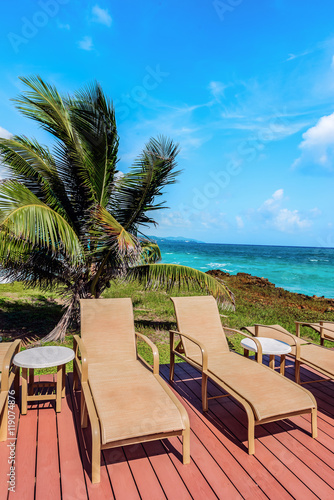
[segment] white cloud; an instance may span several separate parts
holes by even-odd
[[[0,128],[0,137],[3,138],[10,139],[12,136],[12,134],[5,129],[1,127]]]
[[[108,9],[105,9],[101,8],[97,5],[95,5],[92,9],[92,15],[93,13],[92,21],[98,23],[106,25],[108,27],[110,27],[112,23],[112,19],[109,13]]]
[[[258,212],[261,216],[263,223],[268,227],[272,227],[282,232],[290,233],[308,228],[313,224],[310,220],[302,216],[298,210],[291,210],[281,206],[285,198],[283,189],[277,189],[272,195],[272,196],[268,199],[259,207]],[[317,209],[313,209],[313,213],[310,214],[313,216],[318,214]]]
[[[305,229],[311,226],[311,221],[306,219],[302,219],[297,209],[292,211],[286,208],[284,208],[279,210],[279,211],[276,215],[273,220],[273,224],[279,231],[292,233],[296,230]]]
[[[284,191],[283,189],[279,189],[275,191],[271,197],[271,198],[267,199],[259,209],[259,211],[264,212],[268,212],[266,211],[272,212],[277,211],[284,196]]]
[[[296,167],[306,169],[311,172],[313,171],[321,170],[325,172],[334,172],[333,164],[334,162],[334,112],[330,115],[324,116],[320,118],[316,125],[308,129],[303,135],[303,140],[299,146],[302,152],[300,157],[294,161],[293,166],[295,169]]]
[[[78,42],[79,47],[83,50],[90,51],[93,49],[93,42],[91,37],[87,36],[85,36],[82,40]]]
[[[225,89],[229,86],[222,83],[223,82],[215,81],[211,81],[208,87],[213,97],[218,100],[222,97],[224,97],[224,95]]]
[[[237,226],[240,230],[241,229],[244,227],[244,222],[241,216],[237,216],[235,217],[236,219]]]

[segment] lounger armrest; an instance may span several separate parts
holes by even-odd
[[[327,330],[333,333],[333,330],[326,328],[326,326],[323,326],[324,321],[326,323],[334,324],[334,322],[329,321],[325,320],[321,320],[318,322],[307,322],[295,321],[296,327],[296,334],[299,338],[300,336],[300,327],[303,326],[307,326],[319,333],[321,338],[325,338],[324,333],[325,335],[325,330]]]
[[[9,385],[10,375],[9,376],[11,365],[12,367],[12,360],[15,354],[19,352],[20,348],[21,342],[18,338],[17,340],[13,341],[7,351],[4,357],[2,366],[1,381],[1,392],[10,390],[9,389]]]
[[[88,378],[88,368],[87,351],[82,339],[77,335],[73,335],[73,348],[75,355],[74,361],[76,364],[79,374],[80,372],[80,377],[81,383],[87,382]],[[79,350],[80,352],[80,358],[79,355]]]
[[[153,355],[153,374],[159,374],[159,353],[158,349],[154,343],[147,337],[137,332],[135,332],[136,336],[136,339],[140,338],[143,341],[147,344],[148,344],[152,351]],[[137,350],[137,355],[142,362],[152,370],[152,367],[139,355]]]
[[[192,337],[188,335],[178,331],[170,330],[170,334],[171,346],[174,352],[174,334],[179,335],[182,341],[182,337],[186,338],[187,339],[195,344],[200,348],[202,356],[202,367],[203,371],[206,371],[208,366],[208,353],[206,348],[203,344]]]
[[[226,327],[227,330],[237,333],[245,337],[249,338],[254,341],[257,349],[257,362],[262,364],[262,358],[263,354],[262,351],[262,347],[261,343],[257,340],[257,338],[251,335],[236,329]]]
[[[255,334],[257,337],[258,328],[262,326],[263,327],[270,328],[277,331],[278,332],[283,335],[287,336],[296,350],[295,356],[298,361],[300,358],[300,345],[301,345],[299,341],[294,335],[289,332],[281,330],[272,325],[269,325],[255,324]]]

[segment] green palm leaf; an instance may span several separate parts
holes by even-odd
[[[169,291],[175,287],[190,286],[198,289],[205,290],[208,294],[213,295],[220,304],[226,308],[235,308],[235,299],[233,294],[223,282],[207,274],[195,269],[186,266],[170,264],[152,264],[138,266],[130,270],[129,275],[129,279],[135,279],[149,288],[165,287]]]
[[[163,208],[164,203],[156,203],[155,199],[161,196],[164,187],[175,182],[176,176],[180,173],[175,170],[176,162],[175,158],[178,153],[178,146],[168,139],[161,136],[157,139],[152,139],[147,143],[143,152],[136,160],[130,173],[126,174],[119,180],[110,209],[119,222],[128,230],[132,230],[139,225],[155,224],[154,220],[147,212]]]
[[[159,247],[157,244],[150,241],[141,241],[141,250],[140,259],[142,264],[152,264],[157,262],[161,260],[161,252]]]
[[[28,188],[16,181],[5,181],[0,186],[0,229],[7,239],[20,240],[34,246],[40,246],[43,248],[50,249],[55,253],[62,253],[66,255],[73,261],[77,262],[82,259],[82,248],[77,235],[67,221],[59,214],[43,202],[28,189]]]

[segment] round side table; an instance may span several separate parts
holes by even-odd
[[[61,398],[65,396],[65,371],[66,363],[74,359],[74,351],[69,348],[61,346],[47,346],[43,347],[36,347],[20,352],[14,356],[13,363],[17,366],[22,368],[22,385],[21,408],[21,414],[27,414],[27,401],[50,400],[56,400],[56,412],[61,412]],[[34,382],[34,369],[39,369],[53,367],[57,366],[57,375],[56,382]],[[46,386],[55,386],[56,390],[56,394],[38,394],[38,390]],[[29,371],[29,392],[28,389],[28,369]]]
[[[264,337],[255,337],[261,343],[262,349],[262,353],[269,355],[269,364],[270,368],[275,369],[275,355],[281,356],[280,367],[280,372],[283,376],[285,372],[285,355],[291,353],[291,346],[284,342],[275,339]],[[249,338],[245,338],[241,341],[241,345],[244,349],[244,355],[248,357],[249,351],[257,352],[257,348],[255,342]]]

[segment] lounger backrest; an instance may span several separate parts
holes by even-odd
[[[211,296],[195,296],[193,297],[176,297],[172,298],[174,305],[176,314],[178,329],[181,333],[187,334],[204,344],[210,356],[210,352],[215,354],[230,351],[221,322],[218,307],[215,299]],[[198,347],[193,342],[183,339],[183,344],[186,356],[191,357],[198,355],[200,351]]]
[[[81,315],[81,335],[87,350],[89,362],[94,362],[109,361],[111,363],[131,361],[136,359],[134,320],[132,302],[130,298],[118,298],[114,299],[80,299]]]

